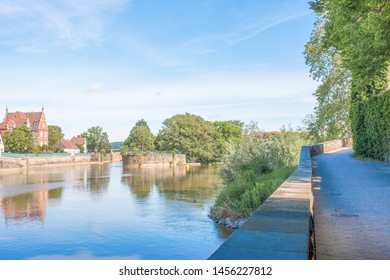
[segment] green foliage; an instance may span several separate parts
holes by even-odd
[[[390,56],[390,2],[386,0],[316,0],[309,3],[317,15],[317,19],[310,42],[306,45],[306,59],[311,68],[314,78],[323,77],[319,93],[334,103],[338,104],[349,100],[337,94],[350,89],[350,120],[354,141],[354,152],[359,156],[383,159],[384,154],[388,153],[389,132],[388,131],[389,123],[387,115],[388,109],[384,107],[388,98],[385,93]],[[328,108],[319,106],[318,111],[310,123],[314,123],[321,118],[327,127],[337,131],[337,123],[332,120],[333,113],[323,115],[321,109]],[[324,139],[340,136],[332,132],[325,135]],[[350,75],[351,85],[345,84],[349,79],[343,78],[343,75]],[[339,119],[346,120],[344,110]],[[331,105],[329,112],[336,109],[335,105]],[[328,73],[335,73],[334,78]]]
[[[244,123],[238,120],[234,120],[232,121],[217,121],[213,122],[214,128],[215,126],[215,131],[213,136],[214,140],[214,160],[217,162],[221,162],[228,149],[228,145],[236,145],[240,143],[242,139],[243,129]]]
[[[239,176],[244,173],[248,177],[254,178],[260,175],[268,173],[276,168],[293,165],[294,158],[289,148],[285,145],[285,141],[281,137],[273,136],[264,137],[257,127],[257,125],[252,123],[245,128],[243,139],[240,145],[229,145],[224,161],[224,165],[220,168],[220,174],[224,182],[232,182]]]
[[[131,150],[133,154],[136,153],[147,151],[153,151],[154,149],[154,145],[155,137],[151,131],[145,120],[141,119],[142,120],[137,121],[136,125],[132,128],[127,139],[124,141],[124,145],[125,145]]]
[[[123,157],[129,157],[131,154],[130,148],[126,145],[124,145],[120,148],[120,152],[122,156]]]
[[[217,198],[211,210],[211,215],[218,220],[225,218],[229,218],[233,220],[238,220],[247,218],[250,215],[278,188],[293,172],[296,168],[296,166],[292,166],[288,167],[280,167],[275,169],[270,173],[259,175],[254,177],[245,173],[240,174],[232,181],[226,183]]]
[[[30,152],[34,154],[41,154],[42,152],[42,150],[40,146],[38,145],[33,145],[32,150]]]
[[[324,26],[325,20],[318,6],[313,4],[318,14],[309,42],[305,46],[305,54],[306,64],[310,66],[310,73],[315,80],[322,82],[314,94],[317,101],[317,105],[314,110],[314,113],[306,117],[304,122],[312,137],[318,142],[342,138],[351,133],[349,113],[350,107],[351,83],[351,73],[342,64],[342,57],[334,47],[328,48],[324,45],[325,30]]]
[[[244,128],[244,136],[241,142],[237,145],[231,145],[224,160],[224,164],[220,169],[220,174],[223,180],[224,186],[217,198],[211,210],[211,214],[214,218],[219,219],[228,218],[234,220],[242,219],[247,217],[267,199],[273,192],[277,188],[290,176],[295,169],[299,159],[301,146],[309,144],[306,133],[295,131],[291,128],[282,127],[281,133],[271,134],[265,134],[260,131],[255,123],[251,123]]]
[[[135,125],[136,126],[147,127],[149,130],[149,127],[147,123],[144,119],[140,119],[142,120],[138,120]]]
[[[369,94],[370,88],[377,90],[384,89],[385,84],[381,83],[383,80],[383,71],[388,67],[390,51],[389,47],[390,43],[390,3],[386,0],[341,0],[337,1],[327,0],[317,0],[311,2],[311,8],[317,13],[317,17],[321,18],[323,31],[321,38],[321,43],[324,49],[333,49],[342,56],[343,66],[352,73],[354,94]]]
[[[362,157],[384,160],[389,157],[390,147],[390,91],[388,91],[384,94],[379,96],[374,96],[366,100],[361,100],[353,103],[351,110],[352,121],[352,128],[355,136],[353,145],[355,154]]]
[[[95,126],[88,129],[87,132],[83,132],[81,136],[87,139],[87,148],[88,152],[95,152],[100,153],[104,155],[111,151],[111,147],[107,133],[103,131],[103,128],[99,126]]]
[[[14,129],[12,133],[5,133],[4,138],[5,150],[16,153],[28,153],[33,151],[33,136],[30,130],[26,125],[22,125],[21,127]]]
[[[85,153],[85,150],[84,145],[80,144],[76,144],[76,145],[80,151],[80,153]]]
[[[158,150],[175,150],[186,154],[188,162],[192,162],[209,163],[215,161],[214,156],[214,139],[213,135],[215,131],[215,128],[211,122],[206,121],[201,117],[187,113],[185,114],[179,114],[165,120],[162,128],[159,132],[156,138],[156,145]]]
[[[53,151],[55,152],[60,150],[59,144],[59,140],[62,139],[63,139],[64,135],[62,132],[62,128],[60,126],[54,125],[49,125],[48,128],[48,144],[49,150]]]
[[[40,147],[42,152],[45,153],[49,152],[50,150],[48,145],[42,145],[42,147]]]

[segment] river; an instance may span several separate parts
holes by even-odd
[[[123,167],[121,163],[73,165],[37,167],[15,172],[0,173],[0,259],[156,259],[196,259],[207,259],[231,233],[232,231],[214,223],[207,215],[211,204],[219,190],[221,182],[215,166],[203,167],[192,167],[188,170],[183,167],[153,167],[136,168]]]

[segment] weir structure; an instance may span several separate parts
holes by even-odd
[[[313,211],[312,172],[312,166],[311,157],[325,152],[329,152],[340,148],[350,146],[352,142],[350,138],[326,142],[310,146],[302,146],[298,168],[246,221],[242,226],[238,229],[208,258],[212,260],[306,260],[315,258]]]

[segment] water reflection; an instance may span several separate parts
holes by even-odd
[[[119,163],[113,164],[95,164],[41,167],[0,174],[0,219],[5,222],[0,224],[0,259],[26,259],[30,258],[47,259],[65,258],[70,259],[86,258],[91,259],[129,258],[133,256],[143,259],[205,259],[233,232],[218,225],[207,217],[207,205],[211,203],[220,188],[220,179],[217,175],[216,167],[191,167],[189,171],[183,166],[173,167],[124,167]]]
[[[84,168],[83,181],[83,185],[84,189],[88,191],[92,196],[93,198],[97,198],[101,197],[108,187],[110,182],[110,166],[107,164],[97,164],[99,165],[94,165],[88,170]]]
[[[214,196],[219,187],[221,180],[217,175],[217,169],[214,167],[191,167],[188,171],[185,166],[167,167],[132,167],[127,166],[123,168],[121,183],[129,187],[130,192],[140,200],[148,198],[155,187],[157,191],[166,198],[172,200],[181,200],[199,205],[203,205],[206,201],[210,200],[210,197]]]
[[[18,195],[11,197],[4,198],[0,200],[0,205],[2,209],[6,224],[9,220],[24,221],[22,220],[39,221],[44,224],[46,212],[47,207],[49,199],[61,199],[62,193],[63,191],[61,187],[57,189],[38,191],[31,193],[26,193]]]

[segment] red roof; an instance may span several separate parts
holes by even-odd
[[[12,126],[16,128],[18,128],[23,125],[27,125],[31,130],[37,130],[39,123],[42,117],[42,112],[22,112],[18,111],[14,112],[8,112],[7,110],[6,115],[4,120],[0,125],[0,130],[7,130],[7,126]],[[38,125],[34,126],[36,122]]]
[[[83,138],[79,136],[75,137],[77,136],[73,136],[71,140],[69,141],[71,141],[75,144],[77,145],[77,144],[81,145],[85,145],[86,141],[86,138]]]
[[[41,118],[42,112],[30,112],[28,113],[24,113],[24,114],[28,119],[29,117],[30,124],[30,128],[33,130],[37,130],[38,128],[39,123]],[[37,123],[37,125],[35,128],[34,124]]]
[[[73,142],[69,140],[67,140],[61,139],[60,141],[59,139],[59,144],[61,148],[66,149],[74,149],[78,150],[79,149],[74,142]]]
[[[14,126],[17,128],[23,125],[23,124],[27,125],[27,119],[26,115],[22,112],[16,111],[18,112],[15,112],[7,113],[4,121],[0,124],[0,128],[3,129],[7,129],[7,125],[10,126]]]

